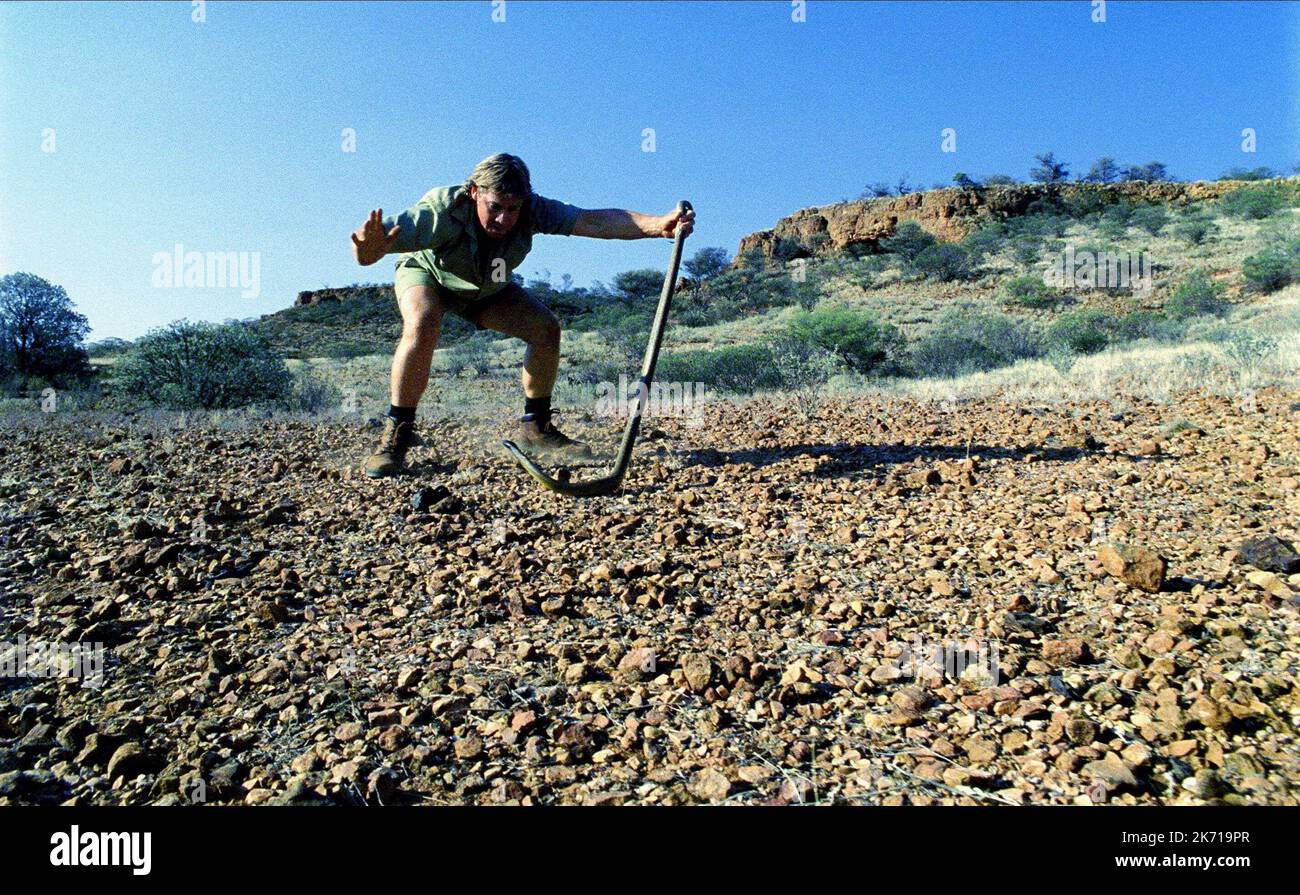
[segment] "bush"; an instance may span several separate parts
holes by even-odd
[[[672,313],[673,320],[687,326],[704,326],[739,318],[749,313],[760,313],[773,308],[797,305],[810,308],[820,300],[821,270],[815,262],[806,260],[802,282],[793,275],[794,271],[747,268],[727,271],[706,282],[701,289],[677,294]],[[614,326],[617,322],[612,321],[602,326]],[[648,328],[648,315],[642,328]]]
[[[1261,166],[1251,169],[1246,169],[1239,167],[1235,167],[1219,176],[1216,180],[1242,180],[1251,181],[1271,179],[1278,176],[1273,170],[1265,166]]]
[[[864,374],[895,366],[904,347],[904,338],[894,326],[881,322],[875,315],[843,308],[825,308],[810,312],[801,312],[795,315],[786,331],[793,340],[834,352],[854,371]]]
[[[974,273],[976,266],[968,252],[958,244],[943,243],[929,247],[916,256],[910,266],[913,271],[923,275],[928,279],[946,282],[970,278]]]
[[[1006,282],[1004,295],[1006,303],[1030,308],[1041,309],[1055,306],[1060,299],[1043,281],[1041,277],[1029,275],[1016,277]]]
[[[1216,235],[1219,229],[1204,210],[1199,208],[1188,212],[1172,228],[1175,235],[1190,245],[1199,245]]]
[[[181,320],[150,332],[135,342],[130,351],[114,368],[115,383],[120,390],[155,404],[184,409],[227,409],[263,403],[286,406],[292,398],[293,377],[265,340],[243,324],[219,325]]]
[[[489,345],[494,337],[486,331],[478,331],[452,346],[448,354],[448,371],[452,376],[467,372],[472,376],[482,376],[490,372],[494,366],[494,357]]]
[[[1220,199],[1219,208],[1226,215],[1243,219],[1262,219],[1270,217],[1283,207],[1285,203],[1284,195],[1278,189],[1270,187],[1245,187],[1228,192]]]
[[[1102,350],[1110,344],[1111,334],[1115,330],[1116,321],[1110,314],[1098,309],[1086,309],[1062,315],[1048,327],[1047,340],[1049,350],[1058,349],[1071,354],[1091,354]]]
[[[621,272],[615,276],[612,286],[614,293],[618,299],[627,304],[638,306],[657,300],[663,289],[665,274],[661,271],[650,269],[640,269]]]
[[[779,262],[784,262],[807,256],[811,251],[798,240],[790,237],[780,237],[773,248],[773,259]]]
[[[1040,261],[1043,249],[1043,241],[1040,237],[1029,235],[1016,236],[1011,242],[1010,249],[1013,259],[1023,267],[1031,267]]]
[[[1270,248],[1248,257],[1243,261],[1243,275],[1247,288],[1251,291],[1265,293],[1271,292],[1281,288],[1289,283],[1299,275],[1295,258],[1275,249]]]
[[[898,225],[893,235],[882,240],[880,244],[887,251],[900,257],[908,265],[923,252],[937,244],[937,239],[922,229],[920,225],[914,221],[905,221]]]
[[[1184,319],[1195,316],[1206,315],[1224,315],[1232,306],[1222,297],[1223,289],[1203,272],[1199,271],[1188,276],[1177,288],[1165,305],[1166,312],[1175,319]]]
[[[1152,235],[1157,235],[1163,227],[1167,224],[1169,217],[1168,213],[1162,207],[1155,205],[1146,205],[1133,210],[1129,220],[1129,224],[1144,230]]]
[[[342,394],[340,390],[324,379],[315,374],[310,368],[304,367],[295,378],[290,404],[293,409],[307,413],[319,413],[328,409],[338,408],[342,405]]]
[[[1073,219],[1082,220],[1102,213],[1106,206],[1105,198],[1101,193],[1090,190],[1081,190],[1070,195],[1063,200],[1065,212]]]
[[[822,392],[828,380],[839,371],[843,364],[843,358],[837,353],[786,335],[773,341],[770,346],[772,361],[784,387],[791,391],[796,403],[796,407],[805,418],[811,418],[820,402]]]
[[[1129,342],[1145,339],[1171,343],[1180,341],[1185,338],[1187,327],[1186,322],[1153,311],[1145,310],[1135,310],[1116,320],[1113,329],[1113,341],[1118,343]]]
[[[973,313],[951,308],[937,321],[934,329],[915,345],[912,351],[912,362],[920,375],[934,377],[950,377],[1007,366],[1020,359],[1039,356],[1040,350],[1027,326],[1007,316],[993,313]]]
[[[746,344],[715,349],[663,354],[659,360],[656,369],[656,380],[679,382],[703,382],[708,386],[727,391],[747,393],[762,389],[776,389],[783,383],[775,368],[771,349],[765,344]]]
[[[973,260],[977,260],[988,254],[992,254],[1001,250],[1007,238],[1007,228],[1001,221],[994,219],[988,219],[975,231],[968,236],[961,244],[968,252]]]

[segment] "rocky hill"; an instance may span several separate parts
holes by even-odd
[[[1140,182],[1106,183],[1031,184],[978,188],[949,188],[807,208],[781,219],[773,228],[743,236],[733,263],[739,265],[748,251],[759,250],[770,260],[780,240],[789,239],[798,246],[794,257],[811,255],[816,244],[821,254],[862,246],[874,250],[880,240],[892,235],[900,222],[916,221],[922,228],[944,242],[965,239],[988,217],[1006,218],[1026,214],[1036,202],[1048,206],[1087,198],[1103,206],[1123,201],[1181,206],[1193,202],[1214,201],[1231,190],[1260,185],[1260,181]],[[1300,191],[1300,178],[1286,178],[1268,182],[1283,184],[1289,189]]]

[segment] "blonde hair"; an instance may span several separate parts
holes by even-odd
[[[530,173],[523,160],[516,156],[499,152],[480,161],[465,182],[466,190],[471,185],[476,185],[480,191],[489,191],[504,195],[527,196],[531,193]]]

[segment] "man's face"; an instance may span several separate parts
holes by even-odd
[[[478,222],[483,231],[492,239],[502,239],[512,230],[517,222],[524,203],[523,197],[480,190],[477,185],[471,185],[470,193],[475,202]]]

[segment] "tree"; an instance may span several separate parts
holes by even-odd
[[[1020,182],[1011,176],[999,173],[995,173],[989,175],[984,178],[984,186],[1011,186],[1016,185]]]
[[[629,304],[638,304],[650,299],[657,298],[663,287],[664,274],[660,271],[651,269],[640,269],[621,272],[616,275],[613,282],[613,291],[620,300]]]
[[[1219,180],[1263,180],[1275,178],[1279,175],[1267,166],[1262,166],[1251,169],[1246,169],[1239,167],[1232,168],[1217,178]]]
[[[30,273],[19,272],[0,278],[0,369],[14,372],[23,377],[37,376],[57,385],[70,378],[84,375],[88,369],[84,339],[89,330],[87,318],[75,310],[64,289]]]
[[[976,188],[981,185],[975,180],[971,178],[964,172],[956,172],[953,177],[953,182],[958,186],[962,188]]]
[[[1093,163],[1087,174],[1083,179],[1085,182],[1106,183],[1116,182],[1119,178],[1121,171],[1114,158],[1105,155]]]
[[[721,273],[727,268],[729,262],[727,250],[720,247],[705,247],[697,251],[693,257],[684,263],[684,268],[689,275],[698,281],[707,280]]]
[[[887,184],[883,182],[876,182],[866,185],[861,193],[862,198],[877,198],[890,196],[892,192],[891,187]]]
[[[1050,184],[1057,184],[1066,181],[1069,175],[1067,164],[1056,160],[1052,151],[1034,157],[1038,163],[1037,167],[1031,168],[1029,176],[1032,181]]]
[[[1164,164],[1152,161],[1144,165],[1127,166],[1124,170],[1122,176],[1125,181],[1166,181],[1171,179]]]

